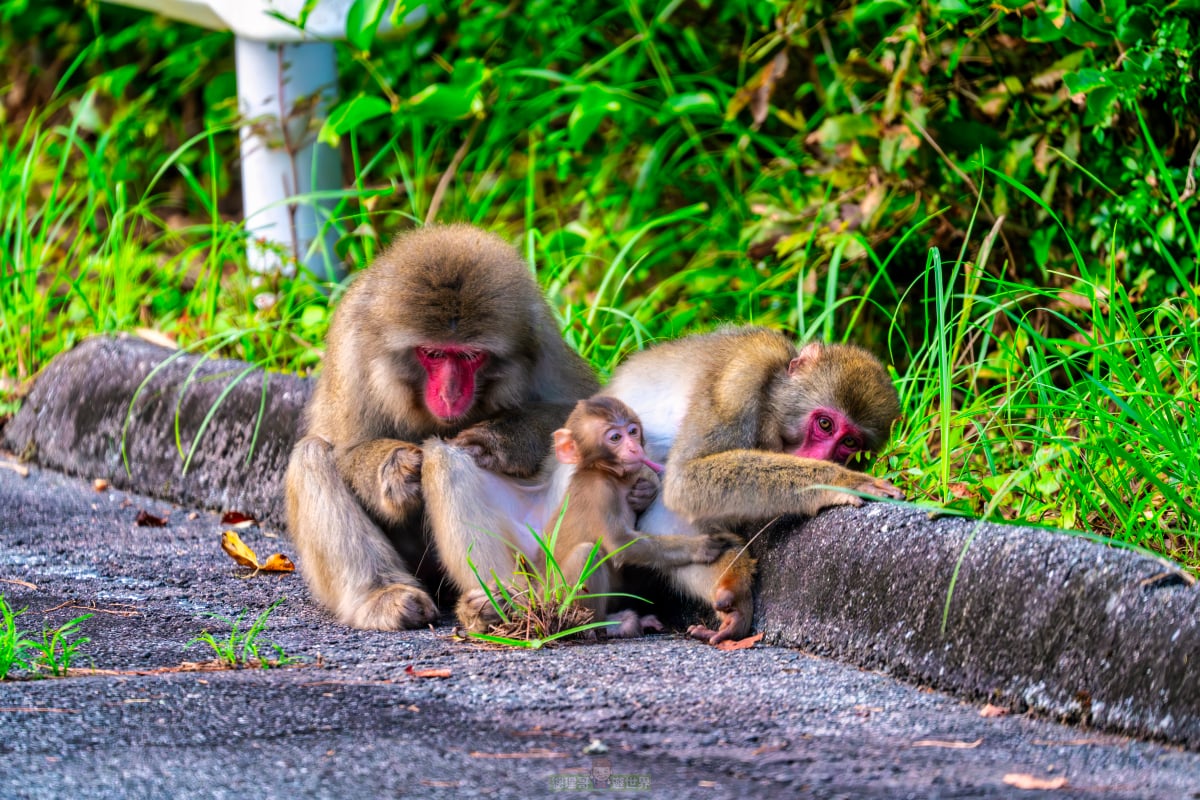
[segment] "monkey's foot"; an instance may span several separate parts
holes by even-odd
[[[502,623],[502,618],[492,603],[486,592],[481,589],[475,589],[462,595],[457,603],[455,611],[461,626],[467,631],[479,633],[487,632],[493,625]]]
[[[640,616],[633,609],[626,609],[608,616],[608,620],[620,623],[604,629],[607,638],[638,638],[649,631],[660,632],[664,629],[660,621],[653,615]]]
[[[689,636],[713,645],[728,640],[735,640],[743,638],[750,632],[750,619],[739,611],[734,610],[729,612],[719,612],[720,624],[717,630],[710,629],[700,624],[690,626],[687,630]]]
[[[396,447],[384,460],[379,469],[379,476],[382,508],[397,519],[402,519],[419,504],[421,493],[421,468],[423,460],[422,452],[419,447],[409,444],[403,444]]]
[[[364,602],[355,609],[348,623],[360,629],[396,630],[422,627],[436,621],[438,617],[438,610],[429,594],[418,587],[402,584],[391,584],[370,593]]]

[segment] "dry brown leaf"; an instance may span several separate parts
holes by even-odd
[[[134,522],[137,526],[148,527],[165,527],[168,523],[166,518],[156,516],[140,509]]]
[[[29,469],[23,465],[9,460],[0,460],[0,468],[8,469],[16,473],[23,478],[28,477],[29,473]]]
[[[978,747],[982,744],[983,738],[970,742],[934,740],[920,740],[913,743],[911,747],[929,747],[949,749],[973,749]]]
[[[240,565],[259,571],[276,572],[293,572],[295,568],[293,562],[285,555],[281,553],[273,554],[260,563],[257,555],[240,537],[234,530],[227,530],[222,534],[221,545],[222,549]]]
[[[293,572],[295,569],[294,563],[285,555],[281,553],[277,553],[271,555],[264,561],[259,569],[269,572]]]
[[[256,519],[252,516],[238,511],[227,511],[222,515],[221,522],[224,525],[228,525],[238,529],[252,526],[257,523]]]
[[[1054,790],[1066,787],[1068,783],[1067,778],[1062,776],[1051,779],[1042,779],[1029,774],[1019,773],[1011,773],[1005,775],[1003,779],[1004,783],[1020,789],[1035,790]]]
[[[1010,711],[1006,708],[994,705],[989,703],[984,706],[980,712],[980,717],[991,718],[1006,716]]]
[[[447,678],[451,677],[451,670],[446,668],[424,669],[415,669],[412,665],[408,665],[405,670],[406,674],[412,677],[419,678]]]
[[[143,340],[171,350],[178,350],[179,346],[168,334],[148,328],[141,327],[134,330],[135,335]]]
[[[23,580],[12,578],[0,578],[0,583],[7,583],[21,586],[32,590],[36,590],[38,589],[37,585]]]
[[[564,758],[569,757],[569,753],[554,751],[543,748],[537,748],[530,751],[522,753],[491,753],[474,751],[469,754],[471,758],[490,759],[515,759],[538,758]]]
[[[738,640],[728,640],[720,642],[714,646],[719,650],[728,651],[740,650],[752,648],[755,644],[763,638],[763,634],[761,632],[753,636]]]

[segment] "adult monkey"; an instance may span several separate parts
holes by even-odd
[[[496,236],[465,224],[416,230],[399,238],[358,276],[338,306],[329,328],[323,369],[306,410],[306,433],[293,450],[285,480],[288,524],[307,581],[317,599],[347,625],[388,630],[422,626],[437,619],[437,606],[409,569],[425,554],[420,442],[433,436],[449,438],[482,468],[518,478],[534,475],[546,454],[552,431],[564,421],[576,400],[593,394],[598,385],[588,365],[563,342],[551,311],[529,269],[514,248]],[[446,563],[446,568],[465,572],[466,564]]]
[[[848,468],[846,464],[884,444],[900,411],[896,390],[879,360],[856,346],[809,343],[799,350],[780,333],[760,328],[731,328],[661,344],[634,355],[618,367],[604,393],[626,402],[643,420],[648,458],[666,463],[661,494],[637,522],[639,531],[655,534],[708,533],[784,514],[812,515],[831,505],[863,503],[857,492],[872,497],[903,499],[903,494],[890,483]],[[708,599],[722,621],[716,631],[697,625],[688,630],[694,637],[713,643],[746,635],[753,615],[752,587],[754,563],[748,556],[732,552],[710,565],[695,564],[667,571],[672,584],[691,596]]]

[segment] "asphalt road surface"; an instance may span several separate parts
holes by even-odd
[[[627,642],[565,645],[536,651],[499,650],[454,640],[450,627],[397,633],[351,631],[336,624],[312,603],[299,574],[246,576],[218,547],[223,525],[218,514],[198,512],[32,468],[30,477],[0,468],[0,588],[24,629],[37,633],[89,611],[81,629],[90,639],[71,666],[93,668],[91,675],[0,682],[0,798],[191,798],[591,797],[612,794],[649,797],[979,798],[984,797],[1200,798],[1200,754],[1029,716],[984,717],[981,703],[972,703],[783,647],[723,652],[671,634]],[[187,665],[213,658],[208,645],[188,643],[205,629],[220,637],[229,627],[215,616],[256,615],[281,597],[263,636],[304,663],[289,668],[198,671]],[[293,550],[280,533],[249,527],[240,536],[262,556]],[[165,528],[137,525],[139,511],[167,518]]]

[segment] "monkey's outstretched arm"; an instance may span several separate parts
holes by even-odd
[[[722,452],[669,464],[664,481],[664,500],[668,508],[691,520],[730,520],[757,519],[782,514],[814,515],[822,509],[837,505],[862,505],[863,499],[848,491],[814,488],[821,485],[842,488],[881,498],[903,499],[903,494],[888,481],[847,469],[831,462],[757,450],[728,450]]]
[[[696,564],[710,564],[728,549],[742,546],[740,538],[730,534],[696,535],[651,535],[632,530],[627,537],[606,537],[606,544],[614,550],[627,542],[628,546],[615,553],[612,559],[618,569],[628,565],[661,568],[671,568]]]
[[[453,439],[452,443],[470,453],[480,467],[487,470],[517,477],[531,477],[536,473],[549,449],[552,434],[566,419],[574,404],[539,402],[525,404],[521,408],[468,428]]]

